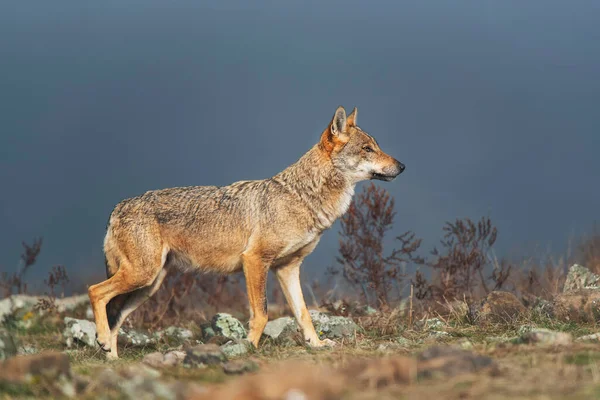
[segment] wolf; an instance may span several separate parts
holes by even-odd
[[[323,233],[348,210],[357,182],[373,179],[392,182],[406,168],[402,163],[382,151],[375,139],[357,125],[357,108],[349,116],[341,105],[315,145],[296,162],[269,179],[240,181],[227,186],[204,186],[180,187],[149,191],[137,197],[126,199],[117,204],[109,217],[104,242],[107,280],[89,287],[88,292],[96,323],[98,344],[109,358],[118,358],[117,339],[119,329],[127,317],[158,290],[170,268],[228,273],[244,271],[250,313],[248,341],[257,348],[267,321],[266,285],[268,272],[273,271],[309,346],[316,347],[336,345],[329,339],[321,340],[315,330],[301,290],[300,269],[303,259],[315,249]]]

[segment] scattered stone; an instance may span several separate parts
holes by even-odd
[[[148,345],[154,343],[154,340],[147,334],[143,332],[137,330],[120,328],[118,338],[119,344],[134,346],[143,346]]]
[[[96,379],[97,383],[89,388],[90,395],[95,390],[101,389],[105,391],[108,389],[116,390],[123,394],[123,398],[136,399],[153,399],[174,400],[184,398],[185,391],[188,385],[181,383],[171,384],[160,379],[161,375],[160,372],[144,364],[135,364],[126,367],[120,370],[108,369],[102,371]]]
[[[417,357],[418,363],[418,376],[428,378],[440,375],[450,377],[465,373],[471,373],[476,372],[482,369],[494,366],[493,360],[489,357],[478,354],[452,346],[435,346],[429,348],[424,351]]]
[[[204,344],[192,347],[186,350],[186,355],[183,361],[183,366],[190,368],[201,368],[210,365],[220,364],[227,361],[227,358],[219,346],[212,344]]]
[[[594,333],[596,334],[585,335],[575,339],[575,341],[580,342],[600,342],[600,333]]]
[[[572,335],[568,333],[552,331],[548,329],[542,328],[532,328],[528,331],[527,331],[521,335],[518,342],[527,344],[548,345],[564,346],[572,344]]]
[[[377,310],[370,306],[366,306],[364,310],[365,315],[373,315],[377,313]]]
[[[78,342],[90,347],[96,347],[96,328],[95,323],[87,320],[81,320],[68,317],[64,318],[65,327],[63,334],[67,347],[70,348]]]
[[[119,328],[118,342],[120,345],[124,345],[136,347],[142,347],[156,344],[157,340],[158,339],[138,330]]]
[[[39,353],[39,351],[36,347],[29,345],[24,345],[22,346],[18,346],[17,354],[22,355],[30,355]]]
[[[238,357],[248,353],[250,344],[249,342],[242,340],[237,342],[231,341],[220,346],[221,351],[228,357]]]
[[[288,317],[282,317],[271,321],[268,321],[265,327],[263,334],[268,337],[280,343],[285,342],[293,342],[293,337],[301,332],[294,318]]]
[[[346,366],[342,368],[344,382],[347,384],[374,389],[396,384],[403,384],[412,382],[416,379],[417,366],[417,362],[413,357],[399,356],[392,356],[388,357],[381,357],[370,359],[359,359],[351,360]],[[328,372],[328,376],[332,375]]]
[[[533,314],[539,317],[550,318],[554,317],[553,313],[553,309],[552,302],[546,300],[538,297],[533,303],[531,309]]]
[[[517,333],[519,337],[520,337],[525,335],[532,331],[531,330],[535,328],[534,326],[530,325],[522,325],[518,328]]]
[[[448,337],[450,337],[450,335],[448,332],[444,331],[431,330],[429,333],[429,337],[431,338],[438,339]]]
[[[336,371],[326,367],[307,362],[290,361],[286,363],[267,366],[256,373],[241,376],[232,380],[230,384],[208,386],[206,392],[195,398],[200,399],[245,399],[264,400],[268,399],[297,400],[329,400],[342,398],[348,387],[343,376]]]
[[[216,335],[220,335],[226,337],[230,339],[242,339],[246,337],[246,331],[242,323],[231,315],[226,313],[218,313],[213,317],[212,322],[212,327]]]
[[[0,329],[0,361],[7,359],[17,354],[17,344],[10,332],[4,329]]]
[[[573,264],[569,269],[565,283],[563,289],[563,293],[575,290],[584,289],[596,289],[600,288],[600,275],[594,274],[587,268],[577,264]]]
[[[37,313],[29,309],[25,308],[19,308],[13,312],[12,317],[12,322],[14,323],[14,327],[21,330],[27,330],[33,326],[34,322],[38,321],[40,317],[39,313]]]
[[[227,362],[223,365],[223,369],[226,374],[233,375],[240,375],[244,373],[257,371],[259,368],[255,362],[251,360],[233,360]]]
[[[34,306],[38,303],[39,297],[35,296],[23,295],[13,295],[0,300],[0,323],[6,317],[16,312],[17,310],[22,309],[27,310],[25,311],[33,310]]]
[[[466,338],[462,338],[456,342],[456,345],[460,347],[461,349],[466,350],[472,350],[474,349],[474,345],[470,340]]]
[[[357,301],[350,302],[346,300],[337,300],[333,302],[323,305],[324,310],[334,316],[342,316],[346,317],[351,316],[366,316],[376,314],[378,311],[369,305],[364,305]]]
[[[0,366],[0,381],[18,384],[29,384],[41,382],[66,397],[74,397],[76,393],[75,385],[72,380],[69,358],[66,354],[55,352],[45,352],[37,355],[21,356],[16,356],[5,361]]]
[[[186,353],[182,351],[171,351],[164,354],[160,352],[156,352],[148,354],[143,358],[142,362],[154,368],[174,367],[183,364],[183,360],[185,359]]]
[[[396,342],[385,342],[387,343],[382,343],[377,347],[376,351],[385,354],[391,353],[395,353],[403,349],[401,345]]]
[[[493,291],[488,294],[485,299],[478,304],[474,304],[470,307],[469,314],[470,319],[475,322],[509,323],[525,314],[527,310],[515,295],[511,293],[502,291]]]
[[[91,306],[88,306],[86,309],[86,319],[90,320],[94,320],[94,315],[93,310]]]
[[[310,310],[309,312],[315,328],[321,339],[327,338],[328,339],[333,339],[345,337],[350,337],[354,336],[359,327],[349,318],[338,316],[330,316],[325,313],[314,310]]]
[[[200,325],[202,338],[205,342],[209,340],[216,335],[214,331],[209,321],[209,323],[204,323]]]
[[[170,342],[172,341],[176,342],[181,343],[192,340],[194,336],[193,332],[189,329],[174,326],[170,326],[164,330],[157,331],[154,335],[157,339],[165,339]]]
[[[82,306],[90,303],[88,294],[82,294],[78,295],[55,299],[55,304],[59,313],[68,312],[72,311]]]
[[[2,321],[5,317],[14,313],[18,310],[22,309],[25,313],[29,311],[34,311],[35,306],[39,303],[40,299],[49,299],[48,296],[15,295],[14,295],[0,300],[0,321]],[[78,307],[89,303],[89,298],[87,294],[84,294],[62,298],[58,298],[54,300],[54,304],[56,305],[58,312],[65,312],[72,311]]]
[[[554,317],[560,320],[570,322],[595,322],[600,321],[600,290],[596,289],[579,289],[559,294],[553,299],[552,306],[552,313]]]
[[[446,325],[443,321],[438,318],[430,318],[432,319],[428,319],[421,321],[419,321],[416,325],[422,329],[425,330],[435,331],[444,329]]]

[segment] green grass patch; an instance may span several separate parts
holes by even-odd
[[[587,351],[585,352],[580,352],[566,355],[564,359],[566,363],[576,365],[588,365],[596,363],[600,360],[600,352]]]

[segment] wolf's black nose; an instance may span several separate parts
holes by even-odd
[[[401,174],[405,169],[405,165],[403,163],[399,162],[398,163],[398,167]]]

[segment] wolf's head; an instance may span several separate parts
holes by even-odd
[[[340,106],[336,111],[331,122],[322,135],[320,143],[321,148],[329,154],[334,166],[354,182],[371,179],[390,181],[404,171],[405,167],[402,163],[382,151],[375,139],[357,126],[357,108],[347,117],[344,108]]]

